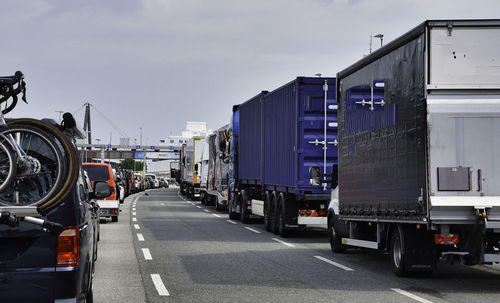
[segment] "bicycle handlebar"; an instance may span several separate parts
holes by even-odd
[[[3,115],[9,112],[16,106],[18,99],[17,95],[22,92],[22,100],[26,103],[26,84],[24,80],[24,74],[20,71],[16,71],[13,76],[8,76],[0,77],[0,95],[2,96],[0,99],[0,103],[6,102],[12,96],[12,103],[2,111]],[[13,86],[17,84],[17,88]]]

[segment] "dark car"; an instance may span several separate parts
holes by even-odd
[[[111,194],[111,187],[105,182],[97,182],[93,184],[95,192],[89,192],[89,187],[81,168],[79,176],[70,193],[56,206],[44,216],[36,218],[52,224],[43,226],[26,222],[30,211],[37,213],[36,207],[17,207],[17,210],[0,206],[1,215],[0,234],[0,302],[93,302],[92,283],[94,268],[94,262],[97,255],[97,232],[98,210],[93,202],[93,198],[102,198]],[[13,223],[3,219],[9,219],[16,211],[19,217],[22,212],[26,212],[24,221]],[[52,228],[56,224],[60,229]]]

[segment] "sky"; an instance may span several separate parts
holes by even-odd
[[[179,135],[188,121],[206,121],[211,129],[216,129],[229,122],[232,106],[242,103],[264,90],[273,90],[299,76],[313,76],[318,73],[331,77],[369,53],[370,35],[384,34],[384,45],[428,19],[483,18],[499,18],[500,1],[494,0],[391,0],[104,0],[25,0],[21,1],[2,1],[0,20],[2,42],[0,75],[7,76],[20,69],[26,76],[28,104],[20,103],[7,117],[59,118],[59,110],[73,113],[79,123],[83,126],[84,102],[92,103],[92,138],[117,145],[120,137],[128,137],[139,144],[142,127],[143,145],[156,145],[168,135]],[[380,39],[373,39],[373,49],[380,47]]]

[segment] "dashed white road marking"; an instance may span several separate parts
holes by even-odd
[[[134,211],[136,211],[136,208],[134,207],[131,209]]]
[[[206,212],[208,213],[211,212],[207,209],[202,209]]]
[[[233,224],[237,224],[237,223],[231,220],[225,220],[228,222]]]
[[[159,295],[162,296],[168,296],[170,295],[168,291],[163,283],[161,278],[159,274],[151,274],[151,277],[154,284]]]
[[[398,288],[392,288],[390,289],[402,295],[406,296],[415,300],[422,303],[431,303],[433,302],[420,297],[408,292]]]
[[[248,227],[243,227],[246,229],[258,234],[262,233],[261,232],[252,228]]]
[[[142,248],[142,250],[145,260],[152,260],[152,256],[148,248]]]
[[[196,206],[196,207],[201,209],[201,207],[200,206]]]
[[[137,233],[138,242],[139,241],[144,241],[145,240],[142,234],[143,233]]]
[[[292,244],[276,238],[272,238],[272,240],[273,240],[280,243],[290,247],[296,247],[296,246]]]
[[[132,216],[133,214],[135,217],[136,213],[137,212],[132,212]]]
[[[354,269],[348,267],[333,261],[323,257],[319,256],[313,256],[316,258],[327,263],[340,268],[346,271],[354,271]]]
[[[220,218],[222,217],[217,214],[211,214],[214,216],[218,218]]]
[[[141,227],[137,224],[134,224],[134,228],[137,230],[141,229],[139,228]]]
[[[137,222],[137,220],[134,216],[132,219],[133,222]]]

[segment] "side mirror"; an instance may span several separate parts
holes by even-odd
[[[103,199],[108,197],[112,194],[112,190],[110,185],[107,182],[103,181],[96,181],[94,184],[94,189],[93,198],[98,199]]]

